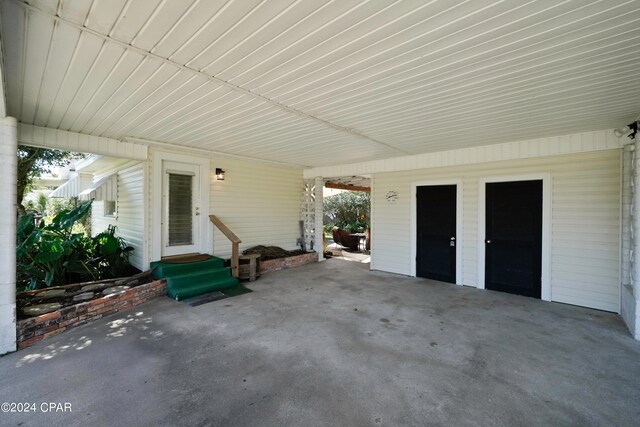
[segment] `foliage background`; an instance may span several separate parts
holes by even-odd
[[[18,214],[21,216],[26,214],[25,208],[22,203],[25,195],[29,190],[35,179],[42,175],[50,172],[52,168],[67,165],[73,160],[81,159],[87,156],[83,154],[19,145],[17,153],[18,162],[17,167],[17,204]]]
[[[323,198],[324,220],[324,227],[325,231],[329,231],[335,226],[342,228],[351,233],[362,232],[368,228],[370,224],[370,193],[364,192],[347,191],[334,195]]]

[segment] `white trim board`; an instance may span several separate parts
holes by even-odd
[[[411,185],[411,261],[410,271],[412,277],[416,277],[417,236],[417,187],[424,186],[456,185],[456,274],[455,283],[462,286],[462,270],[463,226],[463,179],[449,179],[447,180],[433,180],[413,182]]]
[[[125,158],[133,160],[147,160],[148,154],[148,147],[141,144],[123,141],[111,138],[102,137],[50,128],[31,125],[20,123],[18,127],[18,139],[20,144],[39,147],[58,149],[66,151],[88,153],[120,158]]]
[[[521,181],[542,180],[543,184],[542,221],[541,292],[541,299],[545,301],[552,301],[551,277],[550,273],[551,267],[551,228],[552,212],[551,208],[552,198],[551,173],[538,173],[518,175],[511,175],[484,177],[479,179],[478,210],[478,253],[477,266],[478,270],[477,289],[485,289],[485,249],[486,227],[486,183]]]
[[[153,173],[151,187],[151,261],[161,260],[162,254],[162,191],[163,173],[162,162],[165,160],[188,163],[200,166],[200,204],[201,210],[199,227],[200,233],[206,233],[204,238],[200,239],[199,252],[212,254],[212,235],[213,231],[208,217],[210,193],[210,158],[196,157],[161,151],[153,151],[152,158],[153,165],[152,169]]]
[[[612,129],[602,130],[552,137],[464,148],[364,162],[304,169],[303,176],[306,180],[315,176],[330,177],[346,176],[447,167],[504,161],[555,156],[613,149],[620,149],[626,137],[619,139],[615,137]]]

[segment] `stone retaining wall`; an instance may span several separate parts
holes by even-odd
[[[276,259],[265,261],[260,261],[260,272],[262,273],[271,271],[275,271],[285,269],[292,268],[318,261],[318,253],[309,253],[283,258]]]
[[[57,335],[69,329],[117,312],[125,311],[157,297],[165,295],[166,291],[166,282],[162,280],[158,280],[128,289],[124,291],[93,300],[62,308],[56,311],[17,322],[17,348],[23,348],[34,344],[48,337]]]

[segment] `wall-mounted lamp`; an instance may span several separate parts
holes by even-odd
[[[620,138],[626,135],[631,139],[634,139],[638,130],[638,122],[636,121],[628,125],[614,130],[614,133],[616,137]]]
[[[219,180],[224,180],[225,178],[225,172],[224,170],[220,168],[216,168],[215,171],[216,179]]]

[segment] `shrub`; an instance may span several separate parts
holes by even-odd
[[[370,198],[370,194],[365,192],[358,192],[348,191],[324,198],[323,202],[325,230],[329,230],[334,226],[342,228],[351,233],[362,232],[369,227]]]
[[[66,284],[84,280],[98,280],[113,277],[131,269],[128,261],[130,253],[133,249],[120,238],[115,236],[115,227],[110,226],[108,230],[92,238],[81,232],[77,232],[75,226],[89,214],[92,202],[88,201],[71,210],[63,209],[47,224],[43,219],[36,225],[33,214],[28,214],[20,218],[17,229],[17,289],[29,290]]]

